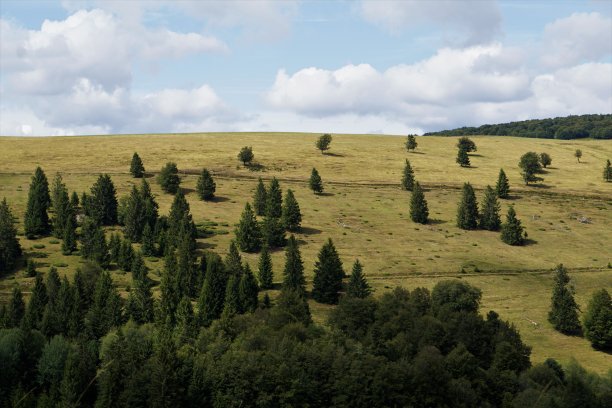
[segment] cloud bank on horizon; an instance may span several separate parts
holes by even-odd
[[[3,0],[0,12],[0,135],[34,136],[89,134],[230,131],[294,131],[403,134],[518,120],[592,113],[612,113],[612,3],[605,1],[552,3],[545,1],[479,1],[475,0],[323,2],[257,1],[100,1],[26,2]]]

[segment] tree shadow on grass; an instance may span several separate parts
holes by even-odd
[[[251,163],[245,166],[249,171],[265,171],[266,169],[266,168],[263,164],[257,163]]]
[[[312,235],[321,234],[322,232],[321,230],[309,227],[301,227],[299,233],[306,235]]]
[[[485,157],[481,154],[475,153],[470,153],[467,155],[474,157]]]
[[[541,189],[550,189],[551,187],[552,186],[541,183],[537,183],[539,184],[530,184],[529,187],[531,187]]]
[[[181,190],[182,192],[185,196],[194,192],[195,192],[195,189],[189,188],[181,187]]]
[[[317,194],[319,196],[323,196],[325,197],[332,196],[336,195],[334,193],[326,192],[322,192]]]
[[[201,242],[199,240],[196,244],[196,248],[202,250],[213,249],[217,247],[217,244],[205,242]]]
[[[528,246],[535,245],[539,242],[535,240],[530,238],[524,239],[523,246]]]
[[[226,197],[222,196],[215,196],[211,199],[206,201],[209,202],[216,203],[220,203],[230,201],[230,199]]]
[[[412,154],[417,154],[422,155],[426,154],[426,153],[418,151],[411,151],[407,153]]]
[[[340,153],[329,152],[325,152],[322,154],[326,156],[337,157],[345,157],[345,155]]]
[[[447,223],[449,221],[438,219],[429,219],[427,223],[429,225],[438,225]]]
[[[517,194],[511,194],[506,198],[500,199],[503,200],[517,200],[522,198],[522,196]]]

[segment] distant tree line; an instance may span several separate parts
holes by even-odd
[[[604,115],[572,115],[572,116],[543,119],[538,119],[497,124],[489,124],[477,127],[463,127],[455,129],[424,133],[425,136],[464,136],[477,135],[510,136],[553,139],[564,139],[564,140],[590,137],[596,139],[612,139],[612,114]]]

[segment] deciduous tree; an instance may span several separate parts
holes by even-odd
[[[535,175],[541,171],[541,165],[537,153],[533,152],[528,152],[521,156],[519,163],[519,166],[522,170],[521,174],[527,186],[531,182],[538,181],[542,179]]]
[[[574,153],[574,155],[577,159],[578,163],[580,163],[580,160],[582,156],[582,152],[581,149],[576,149]]]
[[[318,139],[315,144],[317,149],[318,149],[323,153],[330,148],[330,145],[332,141],[332,137],[331,135],[326,133],[326,134],[321,135]]]
[[[467,137],[462,137],[458,140],[457,147],[457,148],[461,150],[462,149],[466,151],[467,152],[473,152],[477,151],[477,147],[475,143],[470,139]]]
[[[603,175],[604,180],[607,182],[608,182],[612,181],[612,165],[610,160],[608,159],[604,168]]]
[[[550,155],[548,153],[544,152],[542,153],[540,153],[540,162],[543,168],[544,167],[545,168],[552,163],[552,159]]]

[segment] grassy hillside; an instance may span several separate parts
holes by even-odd
[[[577,290],[577,299],[583,310],[592,292],[599,287],[612,288],[610,232],[612,228],[612,183],[604,183],[601,175],[606,158],[612,158],[612,142],[598,140],[559,141],[516,138],[474,137],[479,150],[471,156],[472,168],[461,168],[455,163],[456,137],[419,137],[417,152],[408,154],[403,147],[404,137],[335,135],[328,155],[323,155],[313,147],[318,134],[290,134],[248,133],[236,134],[151,135],[53,138],[0,138],[0,197],[6,197],[16,216],[22,221],[31,174],[37,165],[42,166],[51,182],[55,172],[61,172],[69,191],[86,192],[101,171],[111,174],[119,195],[125,195],[135,182],[128,173],[132,153],[137,150],[148,172],[156,172],[168,161],[175,161],[183,174],[183,184],[196,224],[205,225],[213,234],[199,242],[200,249],[211,249],[224,255],[245,203],[251,199],[257,178],[279,177],[282,189],[293,188],[302,210],[304,231],[299,236],[307,277],[311,279],[315,256],[325,239],[333,238],[348,271],[354,259],[359,258],[378,293],[397,285],[432,287],[437,280],[452,277],[465,279],[484,290],[483,311],[493,309],[517,325],[528,343],[534,347],[533,361],[539,361],[551,356],[566,362],[572,355],[588,368],[602,372],[612,365],[612,356],[593,351],[586,340],[558,335],[546,321],[552,278],[550,271],[560,261],[568,266]],[[495,183],[500,166],[504,168],[511,182],[512,200],[502,200],[502,214],[512,203],[529,234],[530,244],[524,247],[510,247],[500,242],[498,233],[460,230],[454,225],[461,184],[469,180],[476,188],[480,202],[484,186]],[[425,226],[412,223],[407,216],[410,193],[398,189],[405,158],[411,161],[417,179],[425,185],[432,223]],[[41,270],[55,263],[62,273],[73,274],[81,259],[77,256],[62,256],[59,243],[51,238],[33,241],[20,237],[27,253],[40,257]],[[526,151],[548,152],[553,160],[540,186],[522,186],[517,161]],[[199,202],[194,192],[197,174],[203,166],[212,171],[217,183],[217,201]],[[0,296],[8,295],[15,279],[27,289],[32,280],[19,271],[0,280]],[[258,171],[242,167],[235,156],[243,145],[253,146]],[[316,166],[325,183],[325,195],[316,196],[306,187],[311,168]],[[160,214],[167,213],[173,197],[162,193],[154,178],[149,178],[160,205]],[[273,253],[276,281],[281,279],[283,252]],[[131,275],[115,272],[113,276],[122,289],[130,283]],[[328,308],[312,302],[315,319],[324,320]],[[154,280],[162,263],[149,261]],[[572,155],[577,147],[584,153],[580,164]],[[258,255],[243,255],[255,267]],[[578,223],[576,216],[589,217],[591,224]]]

